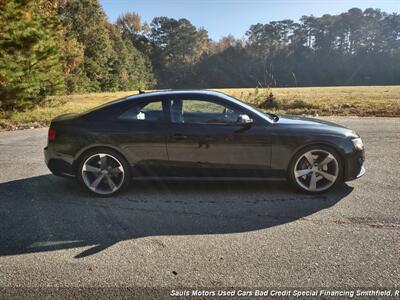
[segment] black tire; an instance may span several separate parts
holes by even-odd
[[[107,148],[96,148],[83,154],[79,161],[77,172],[77,178],[81,186],[87,191],[98,196],[103,197],[108,197],[116,195],[129,186],[131,178],[131,174],[129,166],[126,160],[122,155],[115,151],[111,149]],[[115,184],[116,189],[114,190],[110,188],[111,191],[107,193],[93,190],[88,185],[88,176],[85,170],[85,176],[83,170],[83,168],[86,162],[92,158],[95,159],[96,155],[105,155],[110,162],[115,164],[115,167],[122,168],[123,172],[119,175],[120,181],[118,184]],[[106,180],[108,186],[108,181],[104,177],[100,182],[104,187]],[[121,165],[118,166],[113,159],[114,159]],[[108,176],[115,176],[111,174],[102,174]],[[100,173],[96,173],[97,176]]]
[[[322,145],[312,145],[304,148],[297,152],[293,157],[289,165],[287,176],[289,182],[295,189],[308,194],[317,194],[324,193],[328,191],[333,188],[341,181],[343,173],[343,163],[342,159],[336,150],[330,147]],[[336,178],[333,183],[326,184],[327,188],[320,190],[312,190],[305,188],[305,182],[300,182],[305,178],[310,175],[301,176],[297,176],[302,178],[302,180],[299,179],[300,183],[296,180],[295,171],[296,165],[299,161],[302,156],[311,151],[316,151],[313,153],[318,153],[319,150],[328,152],[334,157],[337,163],[337,171]],[[321,180],[329,182],[323,175]],[[331,164],[336,165],[333,160]],[[310,181],[309,189],[311,185],[311,178]],[[319,173],[317,176],[321,176]],[[301,170],[296,169],[300,172]]]

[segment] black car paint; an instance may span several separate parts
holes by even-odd
[[[220,93],[205,91],[169,92],[149,93],[125,98],[83,114],[69,114],[57,117],[52,121],[51,126],[57,133],[55,142],[50,142],[45,149],[46,164],[55,175],[75,176],[78,162],[83,153],[96,147],[108,147],[121,153],[132,167],[133,176],[162,176],[184,177],[188,176],[215,177],[286,177],[287,169],[294,154],[304,147],[316,144],[330,146],[338,152],[344,163],[343,180],[351,180],[357,177],[361,171],[364,158],[364,151],[358,151],[354,149],[351,139],[359,136],[348,128],[329,122],[299,117],[281,116],[275,121],[237,100]],[[248,125],[228,124],[178,124],[170,122],[168,100],[179,99],[202,99],[214,101],[237,109],[250,116],[254,122]],[[161,122],[122,120],[116,117],[137,101],[156,101],[163,100],[165,120]]]

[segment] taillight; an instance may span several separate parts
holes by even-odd
[[[48,139],[49,143],[51,141],[55,141],[56,137],[56,130],[53,128],[49,128],[48,135]]]

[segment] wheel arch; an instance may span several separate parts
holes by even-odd
[[[316,142],[311,142],[300,146],[294,150],[286,170],[287,175],[289,175],[290,169],[296,156],[303,150],[306,148],[316,146],[321,146],[329,148],[336,152],[336,153],[339,157],[341,161],[343,170],[341,175],[339,179],[343,181],[346,170],[347,169],[346,160],[342,152],[342,149],[337,145],[333,143],[322,141],[314,141]]]
[[[73,166],[73,170],[74,174],[77,174],[78,170],[78,168],[81,162],[83,157],[88,153],[93,151],[97,149],[105,149],[113,151],[119,154],[126,162],[129,166],[129,162],[126,155],[119,149],[117,147],[110,145],[91,145],[80,150],[76,155],[74,159]]]

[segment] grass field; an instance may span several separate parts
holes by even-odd
[[[371,116],[400,117],[400,86],[370,86],[366,87],[329,87],[295,88],[251,89],[216,89],[257,106],[261,106],[271,91],[274,97],[274,108],[268,110],[280,114],[290,114],[320,116],[338,115],[343,116]],[[0,112],[0,129],[7,130],[46,126],[52,118],[63,113],[80,112],[114,99],[138,93],[134,92],[99,93],[51,97],[45,106],[22,112]]]

